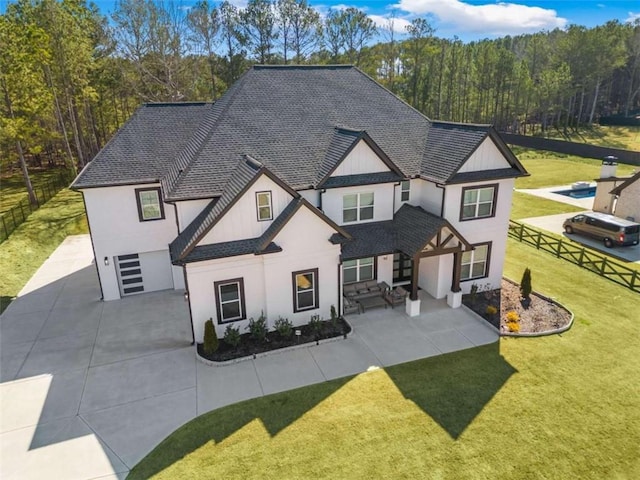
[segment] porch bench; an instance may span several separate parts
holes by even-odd
[[[361,312],[361,308],[360,304],[356,301],[345,296],[343,298],[344,310],[344,314],[359,313]]]
[[[360,282],[345,285],[343,288],[343,295],[348,299],[358,302],[363,299],[374,297],[382,297],[388,286],[385,282],[377,283],[375,279],[370,281]]]
[[[384,298],[388,304],[394,308],[399,305],[404,305],[406,297],[407,297],[409,292],[402,287],[400,286],[393,289],[388,289],[385,291]]]

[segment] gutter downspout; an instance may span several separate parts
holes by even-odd
[[[446,189],[444,184],[441,184],[435,183],[436,187],[442,189],[442,197],[441,202],[440,217],[444,219],[444,213],[445,197]]]
[[[193,346],[195,343],[195,337],[193,317],[191,304],[191,300],[189,292],[188,282],[186,269],[186,265],[182,265],[184,282],[185,286],[185,292],[186,300],[188,304],[190,324],[191,324],[192,340],[191,345]],[[174,213],[178,235],[180,233],[180,229],[178,217],[177,206],[174,201],[172,204],[174,208]]]

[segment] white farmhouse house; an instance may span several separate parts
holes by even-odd
[[[229,323],[244,329],[249,318],[264,314],[271,322],[282,316],[297,325],[307,323],[313,314],[328,318],[332,305],[342,312],[344,285],[369,280],[404,286],[411,292],[405,306],[410,316],[419,313],[418,288],[456,308],[473,283],[500,287],[514,178],[528,174],[492,127],[431,121],[352,66],[254,66],[215,103],[149,104],[141,107],[76,179],[72,186],[83,193],[104,301],[161,289],[186,289],[196,341],[202,341],[204,321],[213,318],[219,336]]]

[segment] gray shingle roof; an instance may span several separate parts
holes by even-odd
[[[616,195],[620,195],[622,191],[630,185],[639,180],[640,180],[640,171],[638,172],[627,179],[622,183],[610,191],[610,193]]]
[[[516,168],[505,168],[501,169],[483,170],[458,173],[454,174],[450,179],[448,183],[463,183],[479,181],[504,179],[505,178],[511,178],[523,176],[524,174]]]
[[[356,68],[349,66],[255,66],[244,75],[214,104],[144,105],[87,167],[73,185],[78,188],[162,180],[163,194],[168,201],[217,197],[222,195],[240,160],[247,155],[260,160],[279,178],[294,189],[306,189],[319,183],[360,137],[367,136],[405,177],[421,176],[442,183],[447,182],[487,135],[499,138],[489,126],[467,125],[431,121]],[[511,163],[518,161],[509,153]],[[502,150],[509,152],[500,140]]]
[[[176,157],[187,145],[200,124],[207,111],[211,109],[211,103],[178,103],[176,104],[146,104],[139,107],[129,120],[114,136],[87,166],[74,181],[72,188],[79,188],[157,182],[166,174]]]
[[[327,181],[322,184],[322,188],[336,188],[350,186],[375,184],[401,181],[403,178],[394,172],[388,171],[390,172],[380,172],[360,174],[330,177]]]
[[[263,254],[274,253],[282,251],[281,247],[272,242],[267,245],[263,250],[257,250],[261,238],[254,238],[235,241],[224,242],[213,244],[198,246],[193,249],[180,263],[189,263],[248,254]]]
[[[453,230],[450,224],[444,219],[430,213],[419,207],[404,204],[396,213],[393,220],[353,225],[342,227],[354,238],[349,242],[337,236],[332,237],[334,243],[342,243],[342,260],[348,260],[372,256],[389,254],[399,251],[412,257],[421,251],[425,246],[444,226]]]

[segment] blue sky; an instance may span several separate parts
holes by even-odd
[[[534,32],[577,24],[590,27],[604,23],[609,20],[617,19],[623,22],[640,17],[640,0],[518,0],[502,1],[478,0],[308,0],[309,4],[323,14],[334,8],[342,8],[353,6],[363,10],[378,24],[384,24],[391,11],[395,13],[395,31],[404,32],[404,26],[413,18],[419,16],[428,17],[431,23],[436,29],[436,36],[451,38],[456,35],[464,41]],[[93,0],[103,13],[107,14],[114,10],[115,0]],[[186,7],[195,4],[197,0],[173,0],[175,4]],[[230,0],[238,6],[246,5],[246,0]],[[0,11],[4,9],[9,0],[0,0]],[[167,4],[172,0],[163,0]]]

